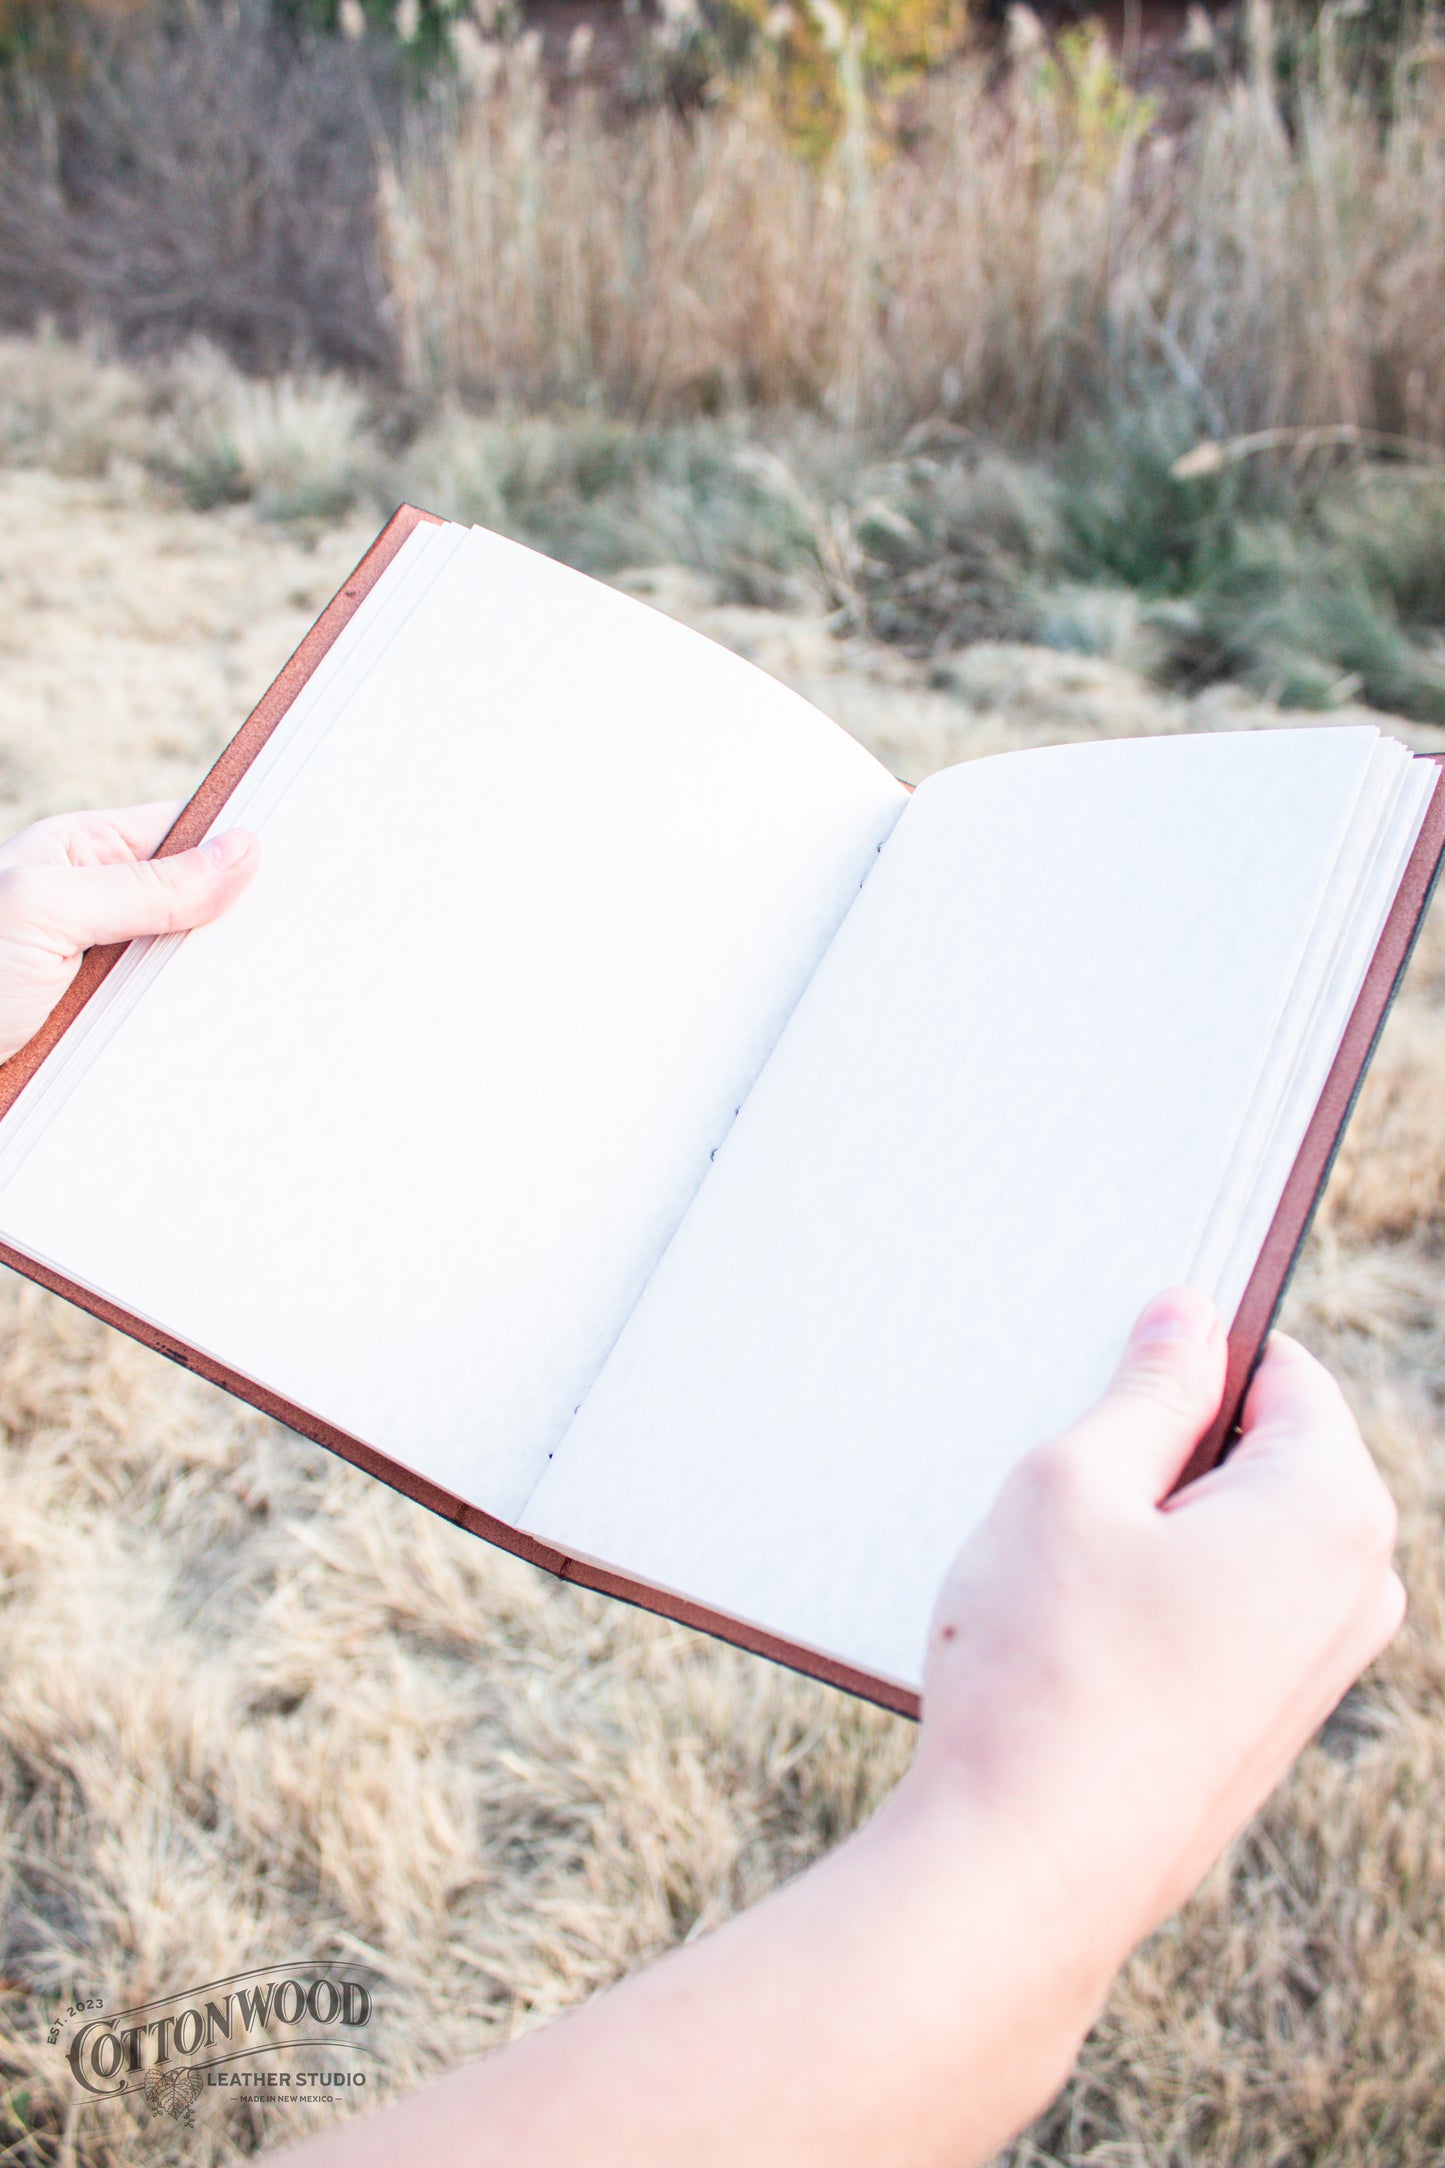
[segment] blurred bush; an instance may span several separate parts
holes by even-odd
[[[310,524],[360,508],[380,519],[402,498],[497,529],[606,579],[656,566],[687,568],[721,601],[820,613],[841,633],[862,632],[906,649],[951,684],[970,641],[1026,641],[1128,667],[1159,684],[1196,688],[1227,677],[1292,707],[1324,711],[1355,700],[1445,726],[1445,461],[1369,456],[1363,444],[1319,445],[1303,465],[1289,441],[1180,476],[1180,447],[1197,449],[1188,401],[1162,394],[1081,426],[1058,448],[1012,453],[935,420],[892,445],[808,415],[747,413],[641,425],[597,410],[473,412],[453,401],[407,408],[336,373],[247,378],[215,350],[197,346],[139,369],[57,339],[0,341],[0,463],[146,483],[197,508],[245,503],[264,518]]]
[[[173,17],[153,8],[113,16],[101,10],[11,17],[12,31],[42,63],[8,67],[0,84],[0,322],[18,328],[45,318],[72,332],[104,324],[128,351],[164,350],[201,335],[256,369],[273,369],[307,358],[375,370],[389,369],[394,353],[375,234],[376,147],[396,108],[388,72],[369,51],[281,23],[261,0],[232,0],[224,9],[201,4]]]

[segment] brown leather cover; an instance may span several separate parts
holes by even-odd
[[[912,1691],[601,1566],[572,1559],[458,1498],[371,1447],[0,1241],[0,1261],[464,1528],[567,1581],[631,1602],[907,1715],[918,1716],[920,1698]],[[1445,778],[1443,771],[1379,946],[1230,1333],[1227,1385],[1221,1416],[1190,1464],[1185,1480],[1217,1461],[1235,1432],[1247,1389],[1424,915],[1445,851]],[[159,856],[190,848],[202,835],[364,597],[418,523],[440,523],[433,514],[405,505],[398,510],[189,801],[160,847]],[[71,988],[37,1037],[0,1067],[0,1119],[122,954],[124,944],[89,951]]]

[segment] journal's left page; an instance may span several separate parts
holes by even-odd
[[[166,946],[127,953],[111,991],[61,1039],[0,1124],[0,1241],[503,1522],[515,1515],[615,1339],[757,1073],[907,799],[901,785],[824,717],[748,664],[631,600],[493,535],[441,527],[394,563],[307,689],[283,749],[249,771],[213,825],[243,818],[261,834],[262,871],[230,917]]]

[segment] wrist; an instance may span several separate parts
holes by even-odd
[[[893,1862],[892,1873],[907,1874],[927,1890],[932,1932],[946,1949],[958,1952],[961,1992],[976,1993],[980,1980],[991,1984],[1003,2024],[1023,2010],[1045,2053],[1061,2059],[1060,2080],[1096,2018],[1136,1938],[1091,1883],[1086,1858],[1071,1853],[1066,1816],[1050,1810],[1049,1790],[1021,1801],[977,1784],[951,1760],[922,1752],[866,1833]]]

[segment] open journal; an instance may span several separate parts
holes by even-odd
[[[1327,727],[1077,744],[962,763],[910,792],[823,715],[743,661],[647,608],[511,542],[401,512],[187,808],[166,849],[240,823],[262,834],[262,872],[230,916],[198,932],[94,954],[47,1032],[0,1071],[0,1255],[473,1530],[571,1578],[630,1597],[904,1709],[915,1708],[929,1616],[946,1565],[1021,1453],[1083,1411],[1105,1382],[1137,1309],[1166,1282],[1191,1281],[1233,1319],[1229,1406],[1205,1452],[1220,1449],[1430,890],[1445,833],[1437,767],[1369,727]]]

